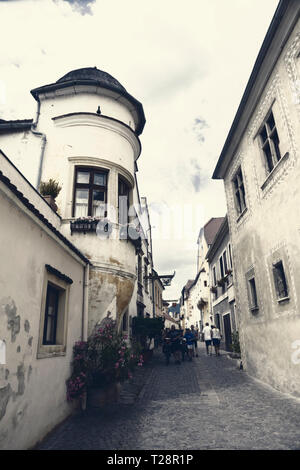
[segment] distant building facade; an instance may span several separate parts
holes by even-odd
[[[299,219],[300,191],[299,187],[300,171],[299,139],[300,131],[300,3],[296,0],[285,0],[280,2],[261,48],[238,110],[214,172],[213,178],[223,179],[227,202],[229,230],[231,236],[238,322],[240,331],[243,364],[249,373],[282,391],[300,397],[299,349],[300,327],[300,228]]]
[[[206,323],[212,324],[210,301],[209,278],[209,265],[206,256],[209,249],[224,219],[222,216],[218,218],[211,218],[200,230],[197,242],[198,247],[197,252],[197,274],[194,280],[189,280],[182,290],[181,301],[181,316],[184,316],[184,324],[189,328],[192,324],[200,330],[201,332]]]
[[[237,325],[235,311],[234,276],[233,271],[231,243],[229,237],[228,218],[226,216],[209,249],[206,256],[209,264],[210,290],[210,298],[211,312],[210,319],[212,323],[220,329],[223,339],[223,343],[227,351],[231,351],[232,339],[232,333],[237,330]]]

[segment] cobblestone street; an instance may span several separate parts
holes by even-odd
[[[119,404],[104,410],[90,410],[76,414],[62,424],[39,445],[38,449],[85,449],[130,450],[149,449],[160,450],[237,449],[300,449],[300,401],[276,391],[249,377],[246,372],[236,368],[236,361],[229,359],[224,352],[220,357],[206,356],[202,343],[199,357],[176,366],[173,361],[167,368],[160,350],[156,350],[151,364],[139,370],[134,383],[124,388]]]

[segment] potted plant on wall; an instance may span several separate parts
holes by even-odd
[[[231,348],[232,352],[231,357],[233,358],[237,358],[237,359],[241,358],[241,351],[240,346],[239,335],[238,331],[234,331],[233,333],[232,331],[232,341]]]
[[[55,200],[62,188],[60,187],[58,182],[57,182],[53,179],[49,179],[49,181],[40,183],[40,193],[53,210],[56,212],[58,208],[57,207]]]
[[[76,342],[73,349],[73,371],[71,376],[67,382],[67,398],[69,402],[75,399],[83,399],[87,393],[88,405],[94,407],[101,407],[118,401],[120,390],[120,384],[124,381],[132,378],[133,369],[137,366],[142,366],[143,360],[137,351],[127,345],[125,336],[117,332],[116,323],[112,321],[111,323],[107,324],[102,328],[98,328],[91,334],[86,342]]]

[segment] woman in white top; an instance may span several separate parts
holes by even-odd
[[[212,353],[208,351],[211,349],[211,328],[209,327],[209,323],[206,323],[205,326],[202,331],[204,338],[204,340],[206,345],[206,349],[207,355],[212,355]]]

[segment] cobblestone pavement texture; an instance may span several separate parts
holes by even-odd
[[[89,409],[73,415],[63,423],[39,445],[36,449],[54,449],[157,450],[240,449],[300,449],[300,401],[277,391],[248,376],[246,372],[237,368],[236,362],[223,353],[220,357],[206,356],[202,343],[198,358],[175,365],[173,358],[167,367],[160,351],[156,349],[151,363],[138,370],[132,383],[123,387],[119,403],[104,409]]]

